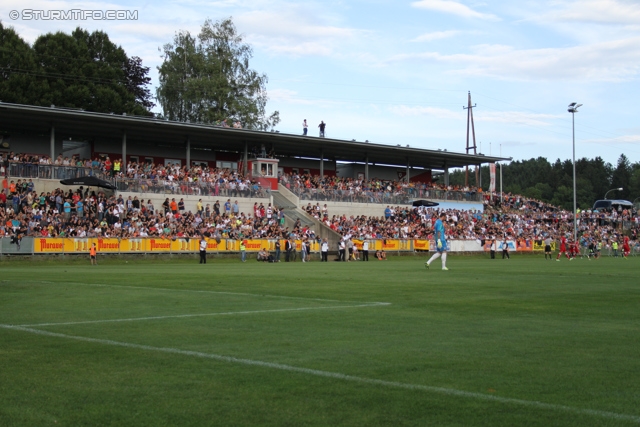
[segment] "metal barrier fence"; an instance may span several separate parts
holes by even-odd
[[[367,190],[358,192],[354,190],[332,190],[312,188],[301,188],[293,186],[290,190],[301,200],[318,201],[347,202],[385,204],[406,204],[410,203],[415,199],[422,199],[422,198],[435,200],[483,202],[483,193],[465,191],[453,191],[434,189],[425,190],[412,188],[407,189],[400,192],[396,191],[385,191],[387,190],[375,191]]]
[[[210,182],[202,181],[188,182],[161,180],[142,179],[115,179],[114,183],[118,191],[128,192],[147,193],[187,195],[197,195],[217,197],[252,198],[269,198],[270,189],[262,187],[259,183],[255,183],[243,189],[238,188],[238,186],[227,183],[222,185]]]
[[[108,179],[102,170],[88,167],[68,166],[45,165],[9,162],[7,173],[12,178],[22,178],[55,179],[61,180],[86,176],[95,176],[102,179]]]

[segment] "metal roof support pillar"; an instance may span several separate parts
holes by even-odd
[[[406,176],[406,182],[409,183],[410,181],[410,166],[409,159],[407,159]]]
[[[444,172],[444,183],[447,187],[449,184],[449,170],[447,165],[445,163]]]
[[[54,125],[51,126],[50,135],[50,153],[51,163],[52,165],[55,160],[55,129]]]
[[[477,184],[478,189],[481,189],[482,187],[482,166],[480,163],[478,166],[478,186]]]
[[[369,173],[368,168],[369,164],[368,153],[365,158],[365,181],[368,181],[369,179]]]
[[[321,148],[320,155],[320,178],[323,179],[324,177],[324,152]]]
[[[247,166],[248,158],[248,142],[245,142],[244,152],[243,159],[243,176],[246,177],[248,173],[248,164]]]
[[[186,164],[187,168],[190,168],[191,162],[191,158],[190,154],[191,148],[190,139],[187,135],[186,146]]]
[[[121,168],[121,172],[123,172],[123,175],[126,175],[126,155],[127,141],[126,130],[123,130],[122,145],[122,157]]]

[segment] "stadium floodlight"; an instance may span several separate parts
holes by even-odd
[[[576,179],[576,174],[575,151],[575,113],[577,113],[579,107],[584,104],[577,104],[575,101],[568,105],[568,110],[572,115],[573,155],[573,221],[573,227],[574,231],[573,235],[574,239],[574,242],[577,242],[577,202]]]
[[[616,188],[608,190],[605,194],[604,199],[607,200],[607,196],[609,192],[614,191],[621,191],[624,189],[621,187],[617,188]]]

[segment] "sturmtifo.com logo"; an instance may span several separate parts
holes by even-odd
[[[79,9],[59,10],[44,10],[24,9],[20,11],[14,10],[9,13],[9,17],[13,20],[77,20],[138,20],[138,10],[83,10]]]

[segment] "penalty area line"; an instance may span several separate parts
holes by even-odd
[[[261,310],[248,311],[226,312],[191,314],[143,317],[133,318],[112,319],[94,320],[87,321],[65,322],[50,323],[28,324],[16,325],[22,327],[38,327],[51,326],[74,325],[101,323],[128,322],[137,321],[160,320],[174,318],[188,318],[197,317],[220,316],[258,314],[301,311],[322,310],[352,308],[383,306],[388,304],[382,303],[376,303],[372,304],[349,305],[341,306],[315,307],[303,307],[283,309]]]
[[[393,388],[421,391],[456,397],[474,399],[547,410],[557,411],[636,423],[640,425],[640,416],[630,415],[598,410],[586,409],[543,402],[496,396],[448,388],[406,383],[361,377],[332,372],[306,368],[302,368],[289,365],[233,357],[201,352],[162,347],[157,347],[110,340],[76,336],[16,326],[0,324],[0,328],[25,332],[44,336],[68,339],[98,344],[115,346],[133,349],[163,353],[203,358],[224,362],[274,369],[364,384]]]
[[[138,289],[164,291],[175,292],[188,292],[195,293],[216,294],[272,298],[299,300],[344,303],[357,303],[383,305],[392,305],[388,302],[362,301],[339,300],[331,299],[313,298],[277,295],[269,294],[259,294],[223,291],[218,291],[187,289],[164,288],[154,287],[136,286],[105,284],[98,284],[78,282],[61,282],[40,281],[31,283],[39,283],[55,285],[71,285],[95,287],[109,287],[129,289]]]

